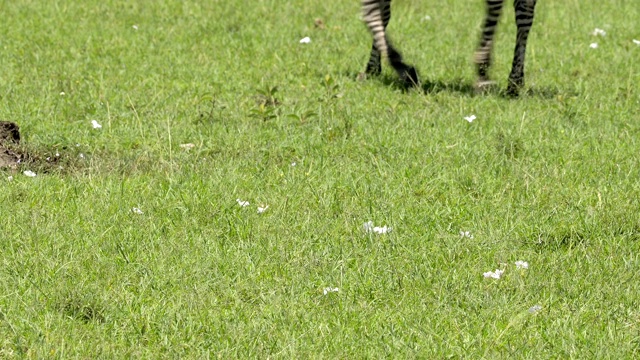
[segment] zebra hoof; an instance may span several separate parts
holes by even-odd
[[[367,64],[366,71],[365,69],[365,74],[372,76],[376,76],[380,75],[382,71],[382,67],[380,63],[376,63],[378,64],[376,65]]]
[[[519,95],[521,87],[510,83],[507,88],[506,93],[507,96],[512,98],[516,98],[520,96]]]
[[[509,97],[515,98],[519,96],[520,91],[524,86],[524,77],[523,75],[518,77],[514,76],[510,76],[509,79],[506,94]]]
[[[420,85],[418,75],[416,69],[412,67],[407,67],[407,68],[401,71],[399,75],[400,75],[400,79],[405,87],[409,88],[410,87],[417,87]]]

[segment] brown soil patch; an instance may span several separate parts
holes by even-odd
[[[0,168],[8,167],[13,168],[17,167],[21,159],[20,155],[11,149],[20,143],[20,137],[19,126],[12,122],[0,121]]]
[[[32,149],[20,143],[21,137],[19,127],[16,123],[4,121],[0,121],[0,170],[6,170],[15,171],[21,168],[47,173],[52,171],[69,170],[67,166],[73,166],[73,156],[65,156],[64,167],[62,166],[63,158],[58,150],[54,150]],[[61,151],[70,150],[66,147],[62,147]]]

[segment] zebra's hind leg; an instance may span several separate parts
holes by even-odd
[[[481,91],[495,84],[495,82],[491,81],[488,75],[488,72],[491,65],[491,56],[493,41],[496,29],[501,13],[503,5],[503,0],[486,0],[487,9],[480,42],[474,56],[474,62],[476,63],[478,76],[476,84],[476,89]]]
[[[401,54],[388,44],[388,48],[387,50],[389,61],[391,65],[399,76],[401,81],[405,87],[409,87],[418,86],[419,82],[418,75],[416,69],[412,66],[404,63]]]
[[[517,35],[513,61],[507,89],[507,94],[511,96],[518,96],[520,90],[524,85],[524,67],[527,41],[529,32],[533,23],[536,0],[515,0],[514,4],[517,29]]]

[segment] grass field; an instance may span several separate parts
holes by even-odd
[[[539,1],[527,55],[525,93],[518,99],[507,99],[497,92],[474,96],[472,56],[484,10],[483,1],[395,1],[390,34],[408,62],[417,65],[426,91],[402,91],[388,67],[380,78],[356,82],[369,54],[370,38],[359,18],[359,2],[299,0],[119,1],[5,1],[0,29],[0,119],[18,122],[22,135],[21,149],[32,156],[16,170],[0,170],[0,358],[352,358],[525,358],[628,359],[640,357],[640,52],[639,5],[634,1]],[[505,89],[515,36],[512,7],[507,4],[496,41],[493,77]],[[368,222],[393,229],[384,234],[364,230]],[[482,273],[504,269],[500,279],[485,278]],[[528,261],[528,269],[517,269],[515,261]],[[591,35],[595,28],[605,29],[606,36]]]

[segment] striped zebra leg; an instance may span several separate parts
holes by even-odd
[[[373,42],[371,54],[366,70],[366,74],[378,74],[381,70],[381,58],[384,57],[388,58],[390,64],[398,74],[402,82],[407,86],[418,85],[418,77],[415,68],[404,63],[401,54],[390,45],[386,34],[386,30],[391,14],[390,6],[391,0],[362,0],[361,5],[362,6],[363,18],[373,37]]]
[[[379,75],[381,72],[381,54],[378,50],[374,41],[372,45],[370,56],[365,72],[366,74],[375,75]],[[383,25],[383,31],[386,32],[386,28],[389,22],[390,16],[391,15],[390,8],[391,0],[386,1],[379,1],[382,13],[381,14]],[[364,3],[363,5],[363,12],[364,10]]]
[[[494,83],[488,78],[488,71],[491,65],[491,56],[493,41],[496,29],[501,13],[504,1],[502,0],[486,0],[486,16],[485,18],[480,42],[474,56],[474,62],[476,63],[477,69],[478,79],[476,83],[476,88],[481,89]]]
[[[509,76],[509,81],[507,89],[507,93],[513,96],[517,96],[524,83],[524,65],[527,41],[529,32],[533,23],[536,0],[514,0],[516,24],[517,26],[517,35],[511,72]]]

